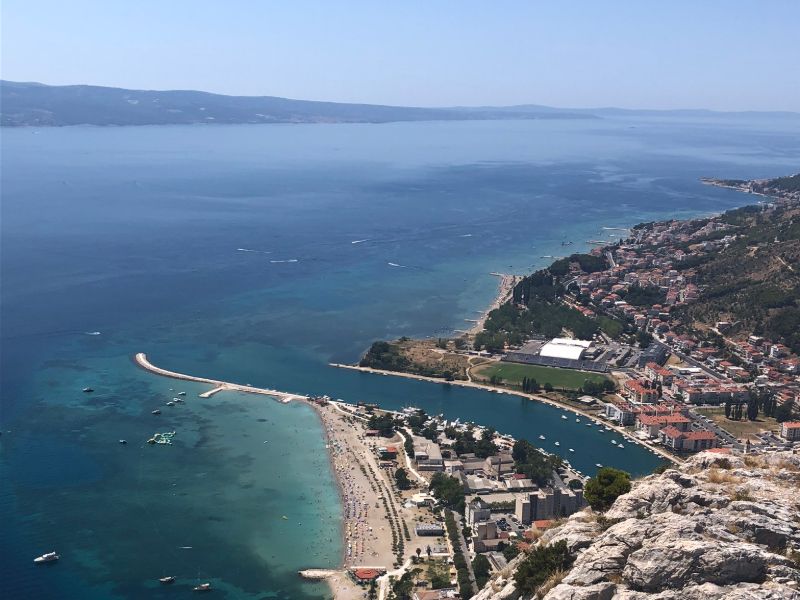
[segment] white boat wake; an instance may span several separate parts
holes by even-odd
[[[270,263],[276,264],[279,263],[296,263],[300,261],[297,259],[288,259],[286,260],[270,260]]]
[[[266,251],[253,249],[241,248],[237,248],[236,250],[240,252],[256,253],[267,254],[271,254],[271,252],[270,251]]]
[[[360,240],[356,240],[350,242],[354,245],[357,244],[363,243],[371,240],[368,239],[364,239]]]

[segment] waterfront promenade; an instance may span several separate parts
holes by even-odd
[[[283,402],[288,402],[292,400],[308,400],[308,396],[284,392],[281,391],[227,382],[185,374],[167,370],[153,365],[147,358],[145,353],[140,352],[135,355],[135,362],[141,367],[148,371],[162,376],[180,380],[189,381],[208,384],[213,386],[212,389],[199,395],[202,397],[210,397],[218,392],[227,390],[261,395],[273,397]]]
[[[531,394],[516,390],[496,387],[472,381],[459,380],[449,381],[442,378],[431,377],[398,371],[391,371],[360,366],[336,363],[328,363],[332,367],[352,370],[364,373],[384,376],[399,377],[439,384],[481,389],[489,392],[512,395],[543,403],[559,409],[565,410],[584,417],[599,425],[609,428],[625,438],[631,443],[641,446],[673,463],[682,463],[683,459],[676,456],[659,447],[643,443],[632,435],[630,431],[611,422],[599,419],[596,414],[583,409],[554,400],[538,394]]]

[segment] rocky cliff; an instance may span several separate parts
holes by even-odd
[[[550,600],[679,600],[699,598],[705,600],[800,599],[800,454],[784,453],[755,457],[729,456],[703,452],[680,467],[636,481],[630,493],[619,497],[603,516],[586,509],[545,533],[537,543],[546,546],[564,540],[574,561],[568,570],[553,573],[534,593],[521,594],[513,575],[526,556],[520,556],[474,598],[481,600],[526,600],[533,597]]]

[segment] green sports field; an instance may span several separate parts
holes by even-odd
[[[610,378],[605,375],[574,370],[534,365],[499,362],[473,368],[471,372],[473,379],[489,381],[492,376],[497,376],[505,385],[520,386],[524,377],[535,379],[542,386],[549,382],[554,388],[571,389],[576,390],[582,386],[586,379],[596,383],[602,383]]]

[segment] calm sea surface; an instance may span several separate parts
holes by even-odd
[[[494,271],[524,273],[550,262],[544,256],[585,248],[586,239],[613,239],[603,227],[629,226],[640,221],[712,213],[749,202],[746,196],[700,185],[698,177],[768,177],[796,171],[800,162],[799,121],[730,119],[546,121],[329,125],[26,129],[2,130],[2,320],[0,423],[0,583],[3,598],[173,598],[199,581],[212,581],[223,598],[321,598],[326,588],[298,580],[299,568],[336,566],[341,556],[340,509],[317,417],[308,407],[226,392],[207,400],[196,397],[203,387],[159,378],[135,368],[130,357],[141,350],[165,368],[231,381],[377,403],[390,408],[412,405],[534,439],[541,433],[577,451],[569,457],[577,467],[591,473],[597,461],[643,475],[658,464],[657,458],[632,444],[617,450],[606,436],[560,417],[561,411],[512,397],[328,368],[328,361],[355,361],[374,339],[445,334],[462,327],[495,296]],[[54,549],[63,555],[57,566],[33,568],[32,557]],[[147,446],[154,432],[177,431],[173,446]],[[167,574],[179,577],[171,589],[160,588],[155,579]],[[186,391],[186,405],[162,406],[179,391]]]

